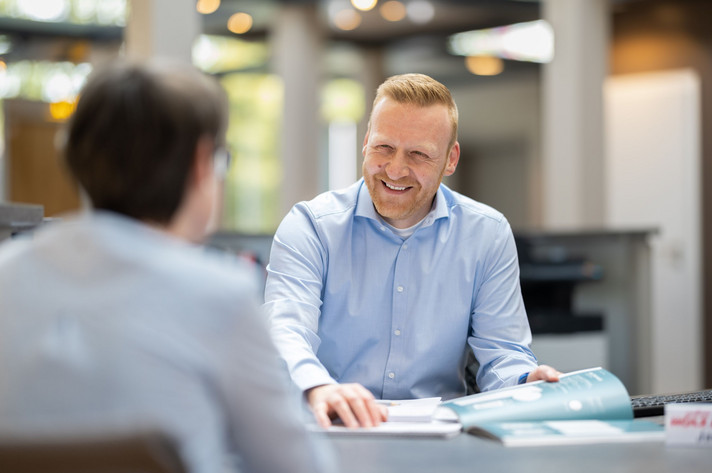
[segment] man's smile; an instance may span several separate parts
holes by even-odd
[[[386,187],[391,190],[396,191],[404,191],[411,188],[410,186],[396,186],[388,183],[384,181],[382,181],[385,186]]]

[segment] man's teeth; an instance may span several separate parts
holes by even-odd
[[[402,191],[406,189],[406,187],[400,187],[391,185],[387,183],[384,183],[388,188],[399,191]]]

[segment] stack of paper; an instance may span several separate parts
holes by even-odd
[[[366,428],[348,428],[342,425],[334,425],[325,430],[329,433],[347,435],[365,435],[408,436],[449,437],[457,435],[463,430],[461,424],[454,419],[450,421],[445,421],[433,418],[439,406],[441,397],[428,398],[407,400],[379,400],[378,402],[387,406],[388,410],[388,421],[381,423],[378,427]],[[315,427],[314,430],[322,430]]]
[[[388,422],[429,422],[432,420],[436,410],[440,404],[441,398],[439,397],[407,400],[379,400],[378,403],[386,405],[388,409]]]

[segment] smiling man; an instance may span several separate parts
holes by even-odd
[[[460,156],[457,108],[447,87],[427,76],[416,73],[390,77],[378,88],[363,146],[363,178],[346,189],[326,193],[296,205],[280,225],[273,242],[264,301],[270,318],[273,336],[297,386],[303,390],[321,426],[327,426],[337,417],[350,427],[377,425],[386,418],[386,410],[375,399],[402,399],[438,396],[452,398],[466,394],[464,371],[468,345],[480,364],[476,383],[484,391],[536,380],[557,381],[559,373],[551,367],[538,365],[530,349],[531,336],[519,285],[519,270],[515,244],[509,224],[500,212],[448,189],[441,180],[454,173]]]

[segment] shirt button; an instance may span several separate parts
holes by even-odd
[[[403,244],[403,249],[407,249],[408,247],[407,243]]]
[[[404,289],[403,286],[398,286],[397,288],[397,292],[403,292]]]
[[[381,226],[380,229],[381,231],[385,231],[385,227],[383,226]]]
[[[397,328],[394,332],[394,333],[396,336],[400,336],[401,335],[401,331],[398,329]]]
[[[389,378],[392,379],[395,377],[395,373],[391,372],[389,372],[388,375]]]

